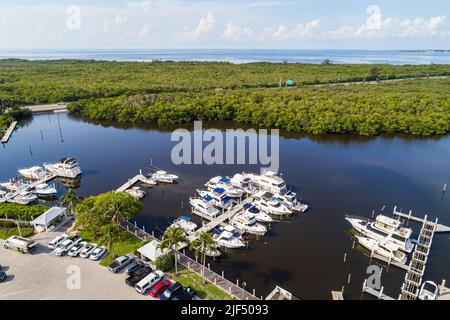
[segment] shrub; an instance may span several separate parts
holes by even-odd
[[[175,256],[166,254],[167,255],[162,255],[157,258],[155,262],[155,265],[157,269],[163,271],[163,272],[167,272],[174,268],[174,257]]]

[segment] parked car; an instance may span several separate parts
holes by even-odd
[[[68,238],[70,241],[71,239],[74,244],[75,245],[81,242],[82,242],[83,238],[82,240],[81,236],[77,235],[73,236]]]
[[[141,280],[152,272],[152,269],[149,267],[142,267],[138,269],[124,281],[130,286],[135,287],[137,283],[141,281]]]
[[[74,257],[78,256],[87,244],[86,240],[81,242],[75,245],[69,250],[68,255],[72,257]]]
[[[137,260],[137,259],[131,262],[131,263],[127,265],[124,271],[129,275],[133,274],[134,272],[135,271],[144,266],[144,264],[141,260]]]
[[[73,241],[69,239],[67,239],[62,242],[63,243],[58,244],[58,245],[54,251],[54,253],[58,256],[64,256],[74,245]]]
[[[0,272],[0,282],[4,282],[7,278],[7,276],[5,272],[1,271]]]
[[[80,253],[80,257],[83,258],[88,258],[91,254],[98,246],[97,244],[87,244]]]
[[[107,253],[107,249],[106,248],[102,246],[103,247],[98,247],[93,250],[89,257],[89,259],[96,261],[100,259],[102,257]]]
[[[151,273],[144,278],[136,284],[135,289],[138,293],[144,294],[148,292],[157,282],[159,282],[162,277],[164,277],[164,273],[162,271],[158,270],[156,271]]]
[[[193,300],[194,297],[196,293],[196,291],[195,289],[191,287],[186,287],[188,288],[185,288],[173,297],[172,300],[182,300],[184,301],[189,300]]]
[[[156,298],[168,288],[172,285],[172,282],[170,280],[166,279],[162,279],[157,283],[149,290],[149,294],[153,297]]]
[[[133,255],[126,255],[118,258],[111,264],[108,267],[108,269],[112,272],[116,273],[123,269],[124,268],[133,261],[134,261]]]
[[[172,300],[173,297],[181,291],[183,290],[183,286],[178,282],[175,282],[157,297],[161,300]]]
[[[61,235],[60,235],[51,240],[48,244],[49,248],[54,249],[56,249],[57,245],[59,244],[68,238],[69,237],[65,234]]]

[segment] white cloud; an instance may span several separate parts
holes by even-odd
[[[413,20],[404,20],[399,23],[403,29],[400,35],[402,37],[415,37],[432,36],[438,34],[437,29],[445,22],[446,18],[445,16],[436,16],[431,18],[427,20],[423,18],[417,18]]]
[[[144,0],[146,1],[134,1],[129,3],[128,6],[128,7],[133,8],[141,9],[145,11],[147,11],[151,9],[153,4],[153,1],[149,0]]]
[[[209,32],[214,26],[216,22],[215,16],[213,12],[209,11],[208,12],[206,16],[207,17],[203,17],[200,19],[196,28],[192,30],[188,27],[185,27],[185,30],[182,32],[180,32],[177,34],[183,38],[194,40],[199,39]]]
[[[254,36],[254,31],[252,28],[248,27],[241,27],[231,22],[228,22],[225,30],[223,34],[224,38],[234,42],[236,42],[240,41],[245,38],[250,38]]]
[[[290,31],[285,25],[279,25],[276,31],[272,35],[273,39],[286,40],[290,40],[303,38],[313,36],[320,26],[320,22],[319,18],[314,20],[306,23],[305,24],[299,23]]]

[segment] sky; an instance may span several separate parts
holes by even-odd
[[[220,0],[96,0],[0,0],[0,49],[87,49],[220,48],[345,49],[450,49],[450,0],[444,0],[378,0]]]

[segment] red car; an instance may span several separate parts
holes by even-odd
[[[153,297],[156,298],[169,287],[173,284],[172,283],[170,280],[166,279],[160,281],[156,284],[149,290],[149,294]]]

